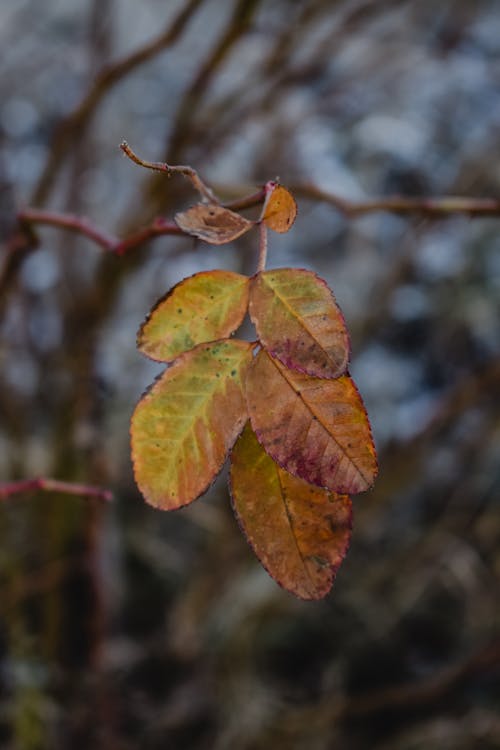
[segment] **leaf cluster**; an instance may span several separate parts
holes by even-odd
[[[326,283],[308,269],[259,270],[252,278],[220,269],[198,273],[180,282],[154,306],[138,334],[138,348],[150,358],[167,364],[166,370],[139,401],[131,422],[132,455],[136,481],[147,502],[166,511],[187,505],[206,491],[229,456],[232,505],[241,528],[264,567],[285,588],[303,599],[319,599],[327,594],[349,545],[352,513],[350,496],[370,488],[377,472],[376,456],[366,410],[348,370],[349,337],[341,311]],[[185,230],[215,245],[230,241],[248,229],[252,222],[216,204],[199,204],[176,216],[177,223]],[[294,198],[280,185],[268,183],[271,187],[260,220],[277,231],[287,231],[296,214]],[[258,337],[252,342],[232,338],[248,312]]]

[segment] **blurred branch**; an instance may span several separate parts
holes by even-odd
[[[42,477],[34,478],[4,483],[0,483],[0,500],[4,500],[14,495],[28,492],[37,491],[57,492],[66,494],[99,498],[108,501],[112,500],[112,492],[102,488],[94,486],[62,481],[54,479]]]
[[[404,197],[398,195],[358,202],[350,201],[332,193],[323,190],[311,184],[306,183],[290,186],[291,191],[296,195],[315,201],[325,202],[331,205],[348,218],[355,218],[366,214],[378,212],[387,212],[395,214],[419,214],[431,218],[441,218],[454,213],[466,214],[472,217],[491,216],[500,216],[500,199],[484,198],[480,199],[452,196],[446,196],[434,198],[424,197]]]
[[[338,712],[339,718],[343,720],[357,719],[379,713],[419,707],[438,702],[443,699],[467,680],[479,674],[495,670],[500,666],[500,639],[480,648],[464,660],[449,666],[418,682],[377,691],[358,696],[354,696],[345,703]]]
[[[483,645],[469,656],[417,681],[353,695],[342,699],[337,695],[327,695],[319,701],[298,711],[295,706],[293,713],[287,711],[284,717],[288,726],[293,728],[311,724],[324,726],[325,731],[336,724],[354,722],[375,717],[386,717],[391,714],[413,711],[433,705],[437,706],[442,701],[469,681],[486,674],[496,671],[500,665],[500,641],[498,637],[488,644]]]
[[[191,17],[203,0],[189,0],[173,22],[167,26],[161,34],[134,52],[115,62],[106,66],[97,74],[93,84],[81,102],[71,114],[61,122],[54,135],[49,158],[32,195],[31,202],[37,204],[45,202],[65,156],[75,138],[80,134],[91,119],[101,101],[111,88],[117,84],[133,70],[151,59],[176,41],[184,29]]]
[[[175,159],[179,158],[185,146],[193,134],[192,122],[196,120],[196,113],[199,100],[208,87],[210,80],[235,44],[248,30],[261,0],[237,0],[231,17],[219,40],[214,46],[208,57],[202,65],[191,84],[186,91],[178,109],[167,151]]]

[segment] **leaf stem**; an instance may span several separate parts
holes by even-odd
[[[124,154],[136,164],[145,168],[165,173],[169,175],[176,173],[181,174],[191,181],[194,187],[200,194],[203,200],[210,203],[220,204],[220,202],[211,189],[203,182],[194,168],[186,165],[170,165],[164,162],[152,162],[141,159],[130,147],[125,140],[119,145]]]
[[[268,240],[267,235],[267,227],[265,223],[261,221],[259,225],[259,256],[257,268],[257,273],[265,270],[267,255]]]

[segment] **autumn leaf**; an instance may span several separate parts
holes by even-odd
[[[351,378],[347,375],[329,380],[315,378],[286,368],[262,349],[249,366],[246,381],[246,395],[252,426],[260,442],[270,456],[289,472],[313,484],[339,493],[354,494],[364,491],[372,485],[377,472],[376,456],[367,415],[360,396]]]
[[[251,280],[249,312],[263,345],[287,367],[318,377],[329,378],[339,377],[346,370],[349,356],[349,339],[343,316],[327,284],[314,273],[304,269],[283,268],[259,273]]]
[[[162,509],[175,509],[191,502],[206,490],[222,467],[228,452],[245,423],[247,416],[242,384],[244,373],[252,357],[252,344],[237,340],[224,340],[201,345],[182,355],[164,373],[138,403],[133,415],[131,425],[132,456],[136,481],[147,502]]]
[[[258,558],[269,573],[281,586],[302,599],[321,599],[330,591],[338,568],[348,549],[351,533],[352,508],[348,495],[338,495],[313,486],[293,476],[278,466],[262,448],[248,423],[231,452],[230,486],[233,508],[244,533]]]
[[[268,228],[280,233],[287,233],[296,219],[297,211],[297,205],[293,196],[287,189],[275,182],[268,182],[266,185],[266,199],[262,211],[261,220],[266,224]]]
[[[147,356],[158,361],[170,362],[182,353],[201,343],[226,338],[239,327],[246,313],[248,302],[249,279],[239,274],[220,270],[214,270],[195,274],[176,285],[166,296],[159,300],[140,329],[137,340],[138,348]]]
[[[209,204],[199,203],[183,212],[177,213],[174,218],[178,226],[185,232],[214,245],[221,245],[231,242],[250,230],[255,224],[240,215],[215,203]]]

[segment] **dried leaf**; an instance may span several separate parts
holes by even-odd
[[[250,290],[250,314],[263,345],[287,367],[318,377],[335,378],[344,373],[347,367],[349,355],[349,339],[343,316],[327,284],[310,270],[284,268],[259,273],[252,279]]]
[[[166,296],[159,300],[138,332],[138,348],[146,355],[155,360],[169,362],[173,360],[183,352],[193,348],[197,344],[227,337],[239,327],[246,313],[248,302],[249,279],[239,274],[220,270],[197,273],[177,284]]]
[[[250,230],[255,224],[242,216],[217,204],[205,204],[201,203],[175,215],[175,221],[182,230],[211,244],[220,245],[231,242]]]
[[[351,501],[347,495],[338,495],[313,486],[293,476],[279,467],[261,447],[248,424],[232,449],[230,478],[232,502],[238,520],[255,553],[270,575],[284,588],[303,599],[321,599],[330,591],[338,568],[347,552],[351,534]]]
[[[266,224],[268,228],[280,233],[287,233],[296,219],[297,211],[297,204],[292,194],[283,186],[276,183],[271,182],[265,187],[268,188],[266,200],[264,204],[261,219]]]
[[[377,472],[376,456],[367,415],[358,392],[351,378],[346,375],[330,380],[318,379],[286,368],[277,360],[272,358],[265,350],[261,350],[248,369],[246,381],[247,403],[253,428],[260,442],[272,458],[288,471],[310,483],[339,493],[354,494],[364,491],[372,485]]]
[[[180,356],[140,400],[133,415],[131,425],[132,455],[136,482],[148,503],[163,509],[174,509],[189,503],[205,491],[222,467],[228,452],[242,428],[247,418],[241,380],[252,357],[252,345],[246,342],[224,340],[201,345]]]

